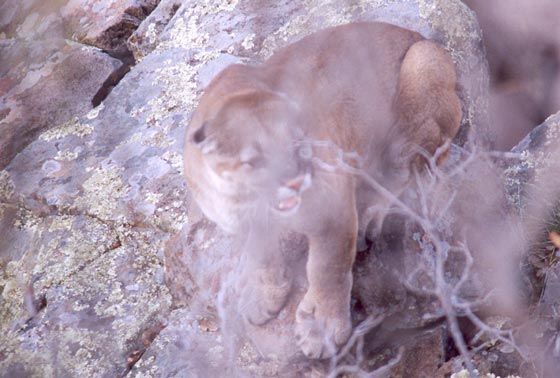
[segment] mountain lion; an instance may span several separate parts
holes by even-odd
[[[420,34],[385,23],[353,23],[320,31],[280,50],[262,64],[254,66],[236,64],[225,68],[207,87],[188,127],[184,155],[186,181],[195,199],[206,216],[226,231],[247,239],[243,275],[238,286],[239,309],[248,322],[260,326],[277,315],[286,302],[292,286],[293,273],[279,250],[279,237],[289,231],[306,235],[309,245],[306,269],[308,288],[295,313],[295,334],[300,348],[310,358],[330,357],[349,337],[352,329],[350,315],[351,272],[358,240],[372,219],[378,229],[390,202],[351,172],[359,169],[398,196],[410,180],[412,169],[420,169],[427,156],[456,135],[461,119],[461,107],[456,92],[456,73],[451,57],[438,43],[423,38]]]

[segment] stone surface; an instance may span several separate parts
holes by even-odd
[[[558,196],[560,190],[558,184],[557,175],[560,158],[560,112],[547,118],[544,123],[538,126],[511,150],[519,155],[518,160],[511,161],[505,173],[508,180],[508,189],[510,193],[510,200],[523,210],[528,206],[540,209],[543,211],[551,205]]]
[[[530,0],[464,0],[476,12],[483,31],[483,40],[486,47],[492,80],[490,95],[490,115],[492,119],[492,129],[497,137],[496,147],[501,150],[508,150],[514,146],[536,125],[540,123],[549,115],[560,111],[560,25],[556,20],[560,18],[560,4],[555,0],[541,0],[537,2]]]
[[[441,41],[450,51],[458,66],[464,110],[464,130],[482,128],[487,78],[485,62],[480,49],[480,34],[473,15],[459,0],[357,1],[352,3],[307,1],[255,2],[203,0],[183,2],[178,9],[173,2],[164,1],[130,43],[140,61],[97,108],[46,131],[19,153],[0,174],[0,226],[7,237],[0,239],[0,285],[2,289],[0,351],[0,374],[11,376],[170,376],[295,377],[324,375],[338,366],[304,360],[293,339],[293,311],[306,282],[298,282],[294,297],[280,316],[265,327],[246,326],[238,317],[231,289],[238,267],[239,247],[202,216],[186,190],[182,174],[182,139],[190,116],[204,87],[224,67],[235,62],[257,62],[271,55],[275,50],[321,28],[357,20],[383,20],[406,26]],[[391,302],[391,287],[386,296],[373,297],[366,308],[383,316],[399,314],[403,324],[394,323],[379,330],[391,335],[398,327],[415,329],[426,325],[416,315],[430,306],[430,301],[405,314],[412,296],[399,290]],[[441,356],[440,334],[428,338],[430,348],[422,351],[422,338],[408,340],[409,351],[394,368],[406,369],[402,362]],[[384,364],[398,355],[398,345],[391,345],[380,358],[365,361],[366,369]],[[360,295],[355,295],[355,324],[360,324],[369,313],[357,305]],[[303,247],[301,241],[291,238],[285,248],[296,251]],[[339,362],[355,363],[358,357],[350,350]],[[363,298],[365,281],[357,280],[356,288]]]
[[[134,32],[130,37],[127,42],[129,49],[137,62],[154,50],[159,42],[159,37],[165,30],[177,11],[181,6],[184,1],[176,0],[164,0],[159,3],[157,7],[139,27]]]
[[[72,37],[83,43],[92,45],[107,51],[112,55],[121,57],[129,54],[126,42],[131,35],[158,4],[159,0],[112,0],[108,1],[88,0],[69,0],[61,9],[62,18],[68,23],[68,27],[72,32]]]
[[[69,120],[73,117],[80,116],[92,109],[92,100],[110,77],[118,70],[122,63],[94,48],[58,38],[51,38],[35,41],[29,41],[17,39],[8,39],[0,40],[0,93],[4,93],[0,99],[0,168],[4,168],[12,158],[41,132]]]
[[[512,151],[520,157],[509,164],[505,171],[505,175],[510,201],[519,208],[524,220],[525,237],[531,247],[525,264],[534,290],[539,297],[536,305],[531,314],[532,321],[522,335],[523,340],[531,347],[527,350],[543,367],[543,377],[553,377],[557,375],[560,362],[560,333],[558,309],[560,305],[560,267],[558,260],[560,249],[551,240],[550,230],[560,231],[560,157],[560,112],[545,119],[544,123],[538,126],[519,143]]]
[[[157,5],[160,0],[49,0],[45,1],[37,0],[18,1],[14,0],[8,0],[0,4],[0,33],[10,38],[41,39],[46,36],[71,39],[84,44],[94,46],[109,52],[112,56],[123,57],[129,55],[126,43],[128,38]]]

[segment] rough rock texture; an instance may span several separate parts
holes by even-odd
[[[0,99],[0,168],[5,167],[9,161],[41,132],[48,128],[67,121],[73,117],[83,115],[92,109],[92,100],[110,77],[118,70],[122,63],[94,48],[58,38],[50,38],[37,41],[14,39],[0,40],[0,93],[4,93]]]
[[[0,5],[0,33],[10,38],[26,38],[33,39],[47,36],[72,39],[85,44],[95,46],[108,52],[113,56],[123,57],[129,53],[125,42],[128,38],[157,5],[160,0],[49,0],[45,1],[39,0],[5,0]]]
[[[551,243],[552,236],[551,232],[560,233],[560,228],[560,156],[560,112],[545,119],[544,123],[538,126],[517,145],[512,151],[520,155],[504,172],[510,199],[520,210],[524,220],[527,239],[531,246],[525,268],[530,269],[534,275],[532,284],[539,298],[536,308],[533,309],[532,318],[537,319],[524,337],[526,342],[534,347],[533,353],[539,356],[543,365],[544,376],[556,377],[560,363],[560,333],[558,309],[560,305],[560,265],[558,261],[560,246],[558,242]]]
[[[278,318],[265,327],[247,327],[237,316],[230,285],[235,280],[239,251],[231,239],[206,221],[190,198],[182,177],[182,140],[188,120],[202,90],[219,70],[232,63],[260,61],[285,45],[321,28],[357,20],[384,20],[415,29],[442,42],[449,49],[457,65],[464,108],[464,130],[483,128],[487,76],[477,24],[472,14],[459,0],[371,1],[338,2],[292,1],[275,2],[187,0],[177,9],[176,2],[163,1],[152,18],[148,18],[129,43],[138,58],[142,58],[97,108],[44,132],[0,171],[0,226],[5,237],[0,239],[0,286],[3,290],[0,305],[0,376],[122,376],[151,377],[271,376],[296,377],[326,374],[333,366],[304,360],[293,339],[293,311],[305,282],[298,283],[294,298]],[[424,373],[402,361],[441,360],[444,331],[436,325],[419,324],[412,314],[402,326],[413,328],[430,326],[433,333],[419,338],[409,337],[400,344],[407,346],[396,369],[398,376],[416,377]],[[399,346],[379,344],[384,352],[365,362],[369,369],[394,359]],[[303,259],[305,246],[298,240],[289,239],[285,247]],[[356,299],[356,324],[366,315]],[[351,350],[343,361],[357,361]],[[396,314],[403,304],[397,303],[390,314]]]
[[[101,101],[126,72],[131,59],[126,42],[128,38],[141,22],[157,5],[157,0],[137,0],[92,1],[82,0],[16,1],[8,0],[0,3],[0,92],[2,96],[0,103],[0,168],[4,168],[16,154],[36,137],[39,132],[85,114]]]
[[[130,37],[127,42],[129,50],[131,51],[136,61],[143,59],[148,54],[156,48],[159,41],[159,37],[166,28],[183,2],[180,0],[162,0],[159,5],[135,31]]]
[[[70,0],[61,9],[61,13],[64,19],[68,24],[74,38],[84,43],[93,45],[107,51],[113,56],[124,56],[128,54],[128,49],[126,45],[126,40],[136,30],[140,24],[152,11],[160,0],[114,0],[108,1],[88,0]]]
[[[519,160],[511,163],[505,171],[510,199],[517,207],[526,211],[541,213],[551,205],[560,195],[560,191],[557,174],[560,160],[560,112],[547,118],[545,122],[538,126],[519,143],[512,151],[519,155]]]

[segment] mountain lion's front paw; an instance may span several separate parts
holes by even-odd
[[[246,275],[249,276],[240,281],[237,292],[239,296],[238,305],[238,309],[246,321],[254,325],[263,325],[278,314],[284,306],[291,288],[291,279],[286,275],[280,274],[263,269]]]
[[[296,326],[295,331],[298,344],[305,355],[310,358],[317,359],[329,358],[335,355],[341,345],[345,343],[350,336],[352,328],[350,318],[350,312],[348,306],[335,303],[317,303],[307,294],[299,305],[296,314]]]

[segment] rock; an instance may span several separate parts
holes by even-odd
[[[107,1],[85,0],[69,0],[61,9],[62,18],[68,23],[68,27],[72,32],[73,38],[85,44],[92,45],[109,52],[112,56],[123,57],[129,54],[126,42],[142,21],[149,15],[159,2],[159,0],[127,0]]]
[[[513,154],[517,154],[517,158],[510,162],[505,172],[507,180],[507,185],[510,196],[510,201],[520,209],[526,211],[529,204],[534,211],[541,212],[550,207],[555,198],[560,198],[559,188],[557,179],[558,165],[560,161],[560,150],[558,143],[560,136],[560,112],[547,118],[545,122],[538,126],[530,133],[516,146],[512,150]]]
[[[0,172],[0,225],[9,237],[0,240],[2,300],[1,304],[0,369],[1,374],[93,376],[116,376],[264,376],[300,377],[330,370],[329,364],[313,363],[303,358],[293,339],[293,312],[306,283],[297,281],[294,297],[278,318],[264,327],[247,326],[239,317],[231,290],[238,267],[240,247],[203,217],[191,198],[182,178],[182,148],[184,131],[200,94],[215,74],[231,63],[260,61],[281,47],[319,29],[356,20],[384,20],[418,30],[441,41],[448,48],[458,66],[464,110],[464,131],[479,126],[485,104],[486,67],[480,48],[480,34],[473,15],[459,0],[362,1],[345,4],[338,2],[251,2],[185,1],[177,10],[173,2],[162,2],[153,18],[148,18],[130,43],[140,61],[97,108],[43,132]],[[288,238],[286,248],[295,252],[304,247],[301,240]],[[407,343],[411,351],[422,347],[423,338]],[[390,361],[398,352],[391,348],[384,361]],[[429,355],[442,345],[432,340]],[[412,314],[406,326],[418,326]],[[364,319],[356,308],[356,325]],[[342,361],[356,361],[351,352]],[[402,303],[390,308],[396,314]]]
[[[160,0],[113,0],[109,1],[77,0],[42,1],[33,0],[23,1],[15,1],[9,0],[0,5],[0,32],[11,38],[40,39],[47,37],[54,37],[71,39],[87,45],[91,45],[108,52],[112,56],[121,58],[127,57],[129,53],[126,43],[128,38],[157,5]]]
[[[536,2],[529,0],[496,0],[491,2],[484,0],[464,0],[477,14],[481,26],[492,78],[491,95],[491,105],[492,129],[498,137],[496,147],[501,150],[508,150],[514,146],[536,125],[542,122],[545,117],[560,110],[560,71],[558,63],[560,59],[560,27],[556,21],[560,16],[560,6],[556,0],[543,0]]]
[[[63,123],[92,109],[92,101],[103,86],[117,71],[122,63],[96,49],[58,38],[36,41],[27,41],[14,39],[0,40],[0,89],[4,94],[0,99],[0,168],[5,167],[11,159],[40,133],[50,127]]]
[[[155,49],[159,41],[159,37],[164,31],[175,14],[184,2],[179,0],[164,0],[159,2],[158,6],[156,8],[140,25],[129,38],[127,42],[129,50],[131,51],[136,61],[139,61]]]
[[[63,21],[58,12],[62,2],[60,1],[47,1],[27,0],[23,1],[13,0],[5,0],[0,5],[0,37],[32,39],[41,38],[64,38],[65,28]]]
[[[550,231],[560,229],[560,177],[560,112],[547,118],[541,125],[533,129],[512,151],[518,158],[508,162],[505,174],[510,203],[514,203],[524,219],[524,237],[528,245],[528,254],[525,266],[526,274],[532,286],[536,299],[530,315],[534,320],[522,334],[520,338],[526,347],[526,353],[543,367],[543,377],[553,377],[557,374],[560,358],[559,318],[557,309],[560,304],[560,266],[557,261],[558,249],[551,241]]]
[[[81,118],[75,118],[43,133],[13,160],[0,175],[0,211],[3,230],[10,237],[1,239],[3,301],[0,307],[2,315],[2,357],[0,367],[2,374],[23,369],[30,374],[37,371],[60,372],[72,376],[91,376],[93,366],[97,376],[114,376],[126,373],[128,368],[149,345],[142,340],[144,333],[159,326],[170,311],[171,298],[165,285],[162,263],[163,249],[170,235],[178,231],[186,221],[185,190],[181,170],[180,143],[184,131],[181,112],[169,112],[170,101],[160,102],[164,86],[158,79],[160,62],[146,59],[147,66],[130,73],[104,103]],[[35,298],[45,298],[47,307],[23,305],[36,302]],[[33,339],[31,348],[22,340]],[[53,343],[61,346],[60,352],[52,347]],[[23,295],[31,288],[34,295]],[[135,89],[142,82],[142,90]]]

